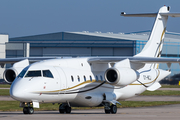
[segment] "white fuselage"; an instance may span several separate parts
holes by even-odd
[[[160,80],[166,75],[162,74],[164,71],[157,69],[139,69],[140,76],[138,80],[129,85],[125,86],[114,86],[109,84],[105,81],[104,76],[105,70],[109,68],[109,65],[104,63],[99,64],[97,63],[93,63],[91,64],[87,62],[87,58],[72,58],[70,59],[55,59],[37,62],[27,67],[24,71],[24,75],[16,77],[16,78],[12,85],[11,84],[10,93],[11,97],[19,101],[24,102],[34,102],[32,101],[40,102],[63,103],[68,103],[72,106],[97,106],[101,104],[103,100],[103,95],[106,94],[107,99],[114,100],[120,100],[129,98],[140,94],[146,90],[146,88],[155,82]],[[40,71],[38,76],[29,76],[27,75],[29,71]],[[52,76],[45,76],[45,73],[49,70],[52,74]]]

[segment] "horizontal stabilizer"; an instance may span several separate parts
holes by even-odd
[[[149,13],[137,14],[127,14],[123,12],[122,11],[121,16],[128,17],[156,17],[158,13]],[[165,16],[176,17],[180,17],[180,13],[159,13],[161,16]]]
[[[178,17],[180,17],[180,13],[160,13],[160,15],[165,16]]]
[[[157,13],[150,13],[136,14],[126,14],[124,11],[123,13],[122,11],[121,16],[128,17],[156,17],[157,15]]]
[[[147,88],[148,91],[154,91],[160,88],[161,86],[159,82],[157,82]]]

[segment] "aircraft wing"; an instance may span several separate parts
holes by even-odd
[[[180,58],[167,58],[159,57],[161,58],[149,57],[93,57],[95,58],[91,58],[87,61],[90,63],[104,63],[113,62],[117,62],[127,59],[131,60],[130,61],[130,62],[145,63],[180,63]]]
[[[0,59],[0,64],[10,63],[14,63],[18,62],[22,60],[28,59],[30,63],[31,62],[35,62],[43,60],[52,59],[61,58],[59,57],[21,57],[17,58],[6,58]]]
[[[145,63],[180,63],[180,58],[166,58],[160,57],[162,58],[148,57],[132,57],[127,56],[123,57],[90,57],[88,60],[89,63],[103,63],[114,62],[118,62],[122,60],[128,59],[132,62]],[[63,57],[21,57],[17,58],[8,58],[0,59],[0,64],[11,63],[13,63],[18,62],[22,60],[27,59],[30,61],[28,62],[35,62],[43,60],[52,59],[60,59]]]
[[[169,68],[171,65],[171,63],[180,63],[180,58],[166,58],[160,57],[162,58],[148,57],[132,57],[127,56],[123,57],[90,57],[88,60],[89,63],[114,63],[122,61],[126,59],[128,59],[134,69],[138,69],[143,67],[146,63],[166,63],[168,66]],[[10,63],[10,64],[18,62],[23,60],[28,59],[30,63],[31,63],[43,60],[52,59],[60,59],[63,57],[21,57],[19,58],[10,58],[0,59],[0,66],[3,67],[6,63]],[[134,66],[136,67],[133,67]]]
[[[145,67],[143,66],[147,63],[166,63],[169,68],[170,68],[172,62],[173,63],[180,63],[180,58],[164,58],[160,57],[162,58],[148,57],[99,57],[95,58],[92,58],[88,59],[88,62],[91,63],[115,63],[119,62],[120,63],[122,61],[126,60],[130,61],[128,63],[131,67],[132,68],[137,70],[143,67]],[[123,63],[121,64],[125,64],[127,63]]]

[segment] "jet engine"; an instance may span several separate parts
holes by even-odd
[[[19,74],[25,67],[29,65],[29,63],[28,59],[26,59],[21,61],[20,61],[16,63],[14,63],[14,65],[12,67],[5,70],[3,76],[4,80],[9,84],[13,84],[12,83]]]
[[[106,70],[105,75],[105,80],[110,84],[116,86],[125,86],[130,84],[137,80],[139,77],[139,73],[136,71],[130,68],[118,68],[112,67],[114,68],[110,68]]]
[[[18,75],[22,70],[24,68],[16,68],[12,67],[7,69],[4,71],[3,77],[6,82],[6,83],[11,84],[12,84],[12,83]]]

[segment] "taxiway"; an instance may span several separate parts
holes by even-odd
[[[70,114],[59,114],[59,112],[57,111],[34,111],[36,112],[32,115],[25,115],[21,112],[0,112],[0,119],[5,120],[30,120],[34,119],[43,120],[50,120],[48,119],[55,120],[77,120],[81,119],[82,120],[93,120],[91,119],[98,120],[102,119],[105,120],[129,120],[156,120],[154,119],[163,120],[168,120],[172,119],[175,120],[179,120],[180,114],[180,104],[178,105],[169,105],[153,107],[149,107],[133,108],[122,108],[118,109],[118,113],[116,114],[105,114],[103,109],[79,110],[72,110],[72,113]]]

